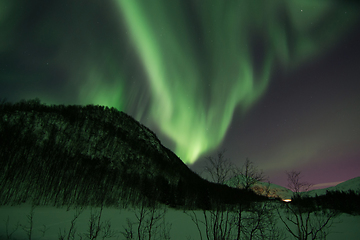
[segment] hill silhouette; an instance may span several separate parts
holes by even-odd
[[[162,145],[155,133],[125,113],[112,108],[90,105],[85,106],[71,105],[55,105],[49,106],[41,104],[39,99],[34,99],[13,104],[3,101],[0,106],[0,156],[1,160],[0,173],[0,204],[19,204],[23,202],[31,202],[37,205],[52,205],[61,206],[68,205],[97,206],[101,205],[110,206],[136,205],[144,202],[148,204],[163,203],[176,208],[193,209],[211,209],[214,203],[228,204],[249,203],[253,201],[261,201],[265,199],[249,191],[247,191],[209,182],[190,170],[172,151]]]

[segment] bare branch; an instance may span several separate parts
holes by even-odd
[[[301,172],[299,171],[294,171],[294,170],[290,172],[285,173],[287,174],[288,182],[288,188],[293,191],[296,195],[301,192],[305,192],[309,190],[312,185],[311,183],[303,182],[301,182],[301,178],[300,176]]]
[[[217,157],[207,157],[207,163],[205,167],[205,171],[210,174],[210,180],[213,182],[223,184],[232,177],[233,177],[233,166],[229,159],[225,158],[225,150],[221,150],[223,151],[218,152]]]

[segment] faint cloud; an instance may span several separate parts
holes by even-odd
[[[317,189],[326,188],[330,187],[335,186],[345,181],[337,181],[339,182],[334,182],[322,183],[316,184],[312,186],[312,189]]]

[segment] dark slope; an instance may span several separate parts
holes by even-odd
[[[218,203],[231,204],[241,202],[245,203],[261,199],[252,193],[211,183],[203,179],[193,172],[172,152],[162,145],[154,133],[128,115],[113,108],[92,105],[84,106],[47,106],[40,104],[40,100],[31,100],[14,104],[2,103],[0,107],[0,204],[16,204],[26,201],[31,201],[37,204],[54,204],[59,206],[72,204],[118,206],[130,204],[162,202],[174,207],[191,208],[212,208],[214,202]]]

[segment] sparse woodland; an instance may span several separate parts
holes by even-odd
[[[176,155],[162,145],[154,133],[123,112],[99,106],[47,106],[40,104],[39,99],[15,104],[3,103],[0,110],[1,151],[0,204],[16,204],[31,200],[37,205],[50,204],[54,205],[107,206],[136,205],[145,198],[150,202],[159,202],[173,207],[188,208],[208,208],[210,200],[214,198],[228,204],[234,203],[228,196],[232,195],[247,196],[244,202],[260,198],[251,192],[232,188],[220,184],[210,183],[191,171]]]
[[[5,222],[7,231],[0,234],[5,239],[13,239],[13,234],[18,231],[23,231],[28,239],[32,239],[33,219],[33,210],[38,206],[46,205],[77,209],[69,229],[60,229],[58,239],[117,239],[165,239],[170,239],[171,224],[166,219],[167,209],[172,208],[184,212],[197,228],[199,235],[194,239],[209,240],[232,239],[284,239],[289,236],[295,239],[325,239],[336,217],[343,213],[360,215],[360,197],[358,192],[329,192],[324,196],[308,197],[298,194],[307,184],[300,181],[300,175],[293,171],[288,174],[290,187],[294,188],[295,193],[292,203],[284,203],[278,199],[269,198],[255,194],[251,189],[256,182],[266,180],[265,175],[247,158],[241,167],[233,166],[225,156],[225,152],[221,152],[215,157],[208,157],[208,165],[204,168],[208,181],[192,171],[173,153],[162,145],[154,133],[128,115],[113,108],[98,106],[45,106],[36,99],[13,104],[2,101],[0,108],[0,205],[18,205],[26,202],[32,204],[32,210],[27,216],[28,222],[26,226],[9,226],[9,221]],[[119,209],[132,209],[135,218],[129,219],[121,232],[114,231],[111,222],[102,218],[102,209],[108,207]],[[79,233],[76,229],[77,220],[84,208],[94,208],[89,220],[89,227],[87,233]],[[277,222],[283,223],[284,228],[280,229]],[[42,229],[46,237],[47,226]]]

